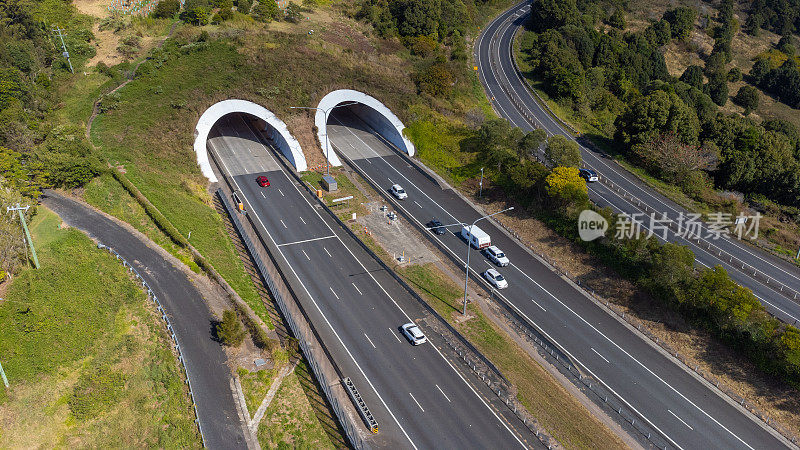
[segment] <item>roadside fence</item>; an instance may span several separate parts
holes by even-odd
[[[171,337],[185,376],[195,416],[195,422],[198,428],[200,434],[203,447],[205,447],[205,438],[199,417],[189,374],[178,338],[174,331],[172,323],[169,316],[164,309],[155,293],[135,268],[123,257],[111,247],[98,242],[97,248],[107,250],[119,260],[137,280],[146,291],[148,297],[156,306],[156,308],[167,325],[167,329]]]
[[[307,334],[298,325],[287,306],[286,301],[274,282],[248,234],[246,232],[233,205],[222,190],[218,188],[216,192],[244,243],[265,283],[276,302],[293,335],[297,338],[299,345],[315,376],[323,390],[347,437],[352,446],[357,449],[370,449],[368,445],[362,438],[358,432],[356,424],[351,421],[350,417],[342,407],[336,397],[331,391],[331,380],[327,379],[310,347]]]

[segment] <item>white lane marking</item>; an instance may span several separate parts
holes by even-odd
[[[396,338],[398,342],[402,342],[394,331],[390,328],[389,327],[390,334]]]
[[[288,228],[282,219],[280,219],[280,221],[284,227],[285,228],[287,228],[288,230]]]
[[[289,264],[290,269],[295,277],[300,283],[314,305],[360,372],[407,439],[414,449],[418,448],[366,374],[334,328],[292,266]],[[425,348],[433,348],[441,358],[451,369],[462,382],[489,411],[503,427],[518,443],[521,447],[526,448],[526,446],[520,438],[497,413],[447,359],[436,346],[432,345]],[[335,234],[330,226],[322,217],[320,213],[310,202],[297,186],[292,184],[295,189],[308,206],[312,209],[319,219],[330,230],[352,257],[368,274],[381,290],[408,320],[412,321],[409,316],[366,268],[339,236]],[[264,230],[267,230],[259,216],[255,215]],[[281,172],[291,181],[290,176],[280,167]],[[288,259],[279,248],[281,255],[288,264]],[[267,236],[275,243],[268,231]],[[235,180],[233,181],[237,188],[241,190]],[[248,201],[248,207],[252,208]],[[231,172],[225,167],[226,171]]]
[[[375,344],[374,344],[366,333],[364,333],[364,335],[369,342],[372,346],[374,348],[376,348]]]
[[[679,445],[644,415],[637,410],[637,409],[603,381],[600,377],[593,373],[589,368],[582,364],[587,371],[592,376],[602,383],[606,387],[629,408],[642,418],[659,433],[667,438],[670,443],[677,448],[682,449]],[[557,341],[540,327],[537,323],[530,318],[512,302],[500,293],[496,293],[505,299],[505,301],[511,305],[518,313],[537,328],[541,330],[546,337],[563,349]],[[432,346],[451,367],[466,384],[466,381],[460,374],[439,351],[435,346]],[[456,255],[450,247],[446,245],[437,237],[436,237],[458,260],[465,264],[465,261],[460,256]],[[497,419],[500,420],[496,413],[489,407],[471,386],[467,383],[468,385],[475,395],[479,397],[486,407],[490,409]],[[419,223],[422,224],[414,215],[409,212],[401,205],[398,205]],[[574,360],[580,362],[580,360],[572,355],[565,348],[564,350],[568,356]],[[378,185],[369,175],[365,173],[368,180],[372,181],[373,185],[377,186]],[[455,217],[442,207],[442,210],[456,221]],[[510,433],[511,431],[505,423],[501,421],[501,422]],[[479,273],[474,269],[472,269],[475,274],[479,275]],[[516,439],[516,434],[512,433]],[[523,274],[530,279],[524,272]],[[480,280],[484,277],[479,276]],[[351,161],[355,164],[358,164],[354,161]],[[391,167],[391,164],[386,163]],[[517,441],[521,443],[518,438]],[[517,267],[512,264],[513,267]],[[518,268],[516,269],[521,271],[522,271]]]
[[[278,189],[280,194],[283,196],[285,196],[281,189]]]
[[[668,412],[672,415],[678,420],[686,426],[691,430],[694,431],[693,427],[692,427],[686,422],[675,414],[675,413],[668,409]]]
[[[262,197],[266,199],[265,193],[262,191],[260,192]]]
[[[333,289],[332,287],[329,287],[330,290],[336,298],[337,300],[340,299],[339,297]]]
[[[543,307],[537,302],[533,299],[530,300],[533,302],[533,303],[544,311],[546,312],[547,310]]]
[[[414,401],[422,412],[424,413],[425,411],[420,404],[413,395],[409,391],[409,394]]]
[[[435,384],[436,387],[447,400],[447,401],[451,403],[451,400],[449,398],[443,391],[439,386],[438,384]]]
[[[351,283],[356,290],[357,290],[360,295],[364,295],[363,294],[360,290],[355,284],[356,283]]]
[[[302,252],[306,257],[310,262],[310,257],[308,255],[305,251],[306,250],[301,250]]]
[[[601,358],[605,361],[610,364],[610,361],[607,359],[596,350],[592,347],[590,347],[591,350]]]
[[[323,247],[324,250],[329,257],[332,257],[330,253],[329,252],[326,247]]]
[[[297,241],[281,244],[278,245],[278,247],[286,246],[291,245],[303,243],[320,240],[333,238],[337,236],[333,235],[329,235],[331,236],[326,236]]]
[[[422,206],[416,201],[413,202],[420,208],[422,208]]]
[[[301,217],[303,216],[299,216],[300,220],[305,224],[306,224],[305,220]]]

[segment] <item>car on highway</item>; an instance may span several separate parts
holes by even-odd
[[[492,284],[495,288],[500,289],[504,289],[508,287],[508,283],[506,279],[497,270],[493,269],[489,269],[483,273],[484,278]]]
[[[263,187],[267,187],[271,185],[267,177],[262,175],[257,177],[256,180],[259,186]]]
[[[408,195],[404,189],[398,184],[395,184],[391,186],[390,191],[397,199],[401,200],[405,199],[409,196]]]
[[[584,179],[587,183],[599,181],[599,177],[595,171],[590,169],[580,169],[579,172],[580,177]]]
[[[437,235],[442,235],[446,233],[446,229],[443,225],[438,219],[434,218],[433,219],[426,224],[426,225],[430,231],[431,231]]]
[[[501,267],[508,266],[510,262],[506,255],[496,246],[492,245],[485,249],[485,254],[487,258],[495,264]]]
[[[401,330],[404,336],[414,345],[419,345],[428,341],[417,325],[413,323],[408,323],[401,326]]]

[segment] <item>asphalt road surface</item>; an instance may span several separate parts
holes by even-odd
[[[704,223],[698,231],[700,242],[688,240],[669,230],[664,237],[661,231],[653,227],[659,237],[689,247],[695,254],[697,265],[709,267],[721,264],[738,283],[751,289],[772,315],[791,324],[800,323],[800,275],[798,267],[768,253],[730,237],[713,239],[714,232]],[[496,111],[516,126],[528,132],[534,128],[543,128],[550,135],[559,134],[575,140],[555,119],[546,112],[516,73],[511,51],[515,33],[520,30],[531,8],[523,3],[503,13],[486,27],[476,43],[475,53],[479,77]],[[614,189],[603,183],[589,183],[590,198],[601,207],[608,206],[615,211],[630,214],[645,214],[640,219],[646,232],[652,222],[644,209],[644,205],[673,221],[687,218],[688,211],[647,186],[617,164],[581,145],[584,163],[608,182],[613,183]],[[737,259],[746,263],[745,268],[735,263]],[[758,279],[754,278],[754,272],[758,273]]]
[[[42,201],[70,226],[81,230],[116,251],[134,266],[158,297],[170,318],[182,349],[188,374],[191,380],[198,415],[207,447],[213,449],[229,449],[246,448],[245,439],[230,386],[231,375],[226,363],[226,356],[219,343],[212,339],[211,326],[213,318],[200,293],[181,270],[171,265],[155,250],[149,247],[128,230],[87,206],[53,192],[47,192]]]
[[[424,315],[424,310],[395,280],[329,217],[319,211],[309,200],[309,195],[298,187],[241,115],[228,115],[219,121],[208,142],[223,170],[232,176],[237,189],[243,194],[247,212],[254,215],[264,239],[273,241],[292,270],[286,277],[293,289],[305,294],[298,297],[325,344],[344,374],[352,378],[379,423],[380,446],[410,448],[520,448],[524,442],[507,424],[507,418],[490,406],[493,400],[479,385],[473,386],[449,363],[436,347],[429,343],[414,347],[398,331],[399,325],[416,320]],[[263,188],[256,183],[256,177],[261,175],[268,177],[271,186]],[[525,435],[529,446],[536,440]]]
[[[757,421],[689,373],[579,292],[488,221],[484,220],[478,224],[510,258],[511,266],[497,269],[508,279],[509,287],[498,294],[552,340],[559,344],[573,361],[579,361],[591,375],[600,380],[676,448],[775,448],[785,444],[773,431]],[[393,203],[421,226],[436,217],[444,224],[472,222],[481,215],[449,188],[444,190],[414,168],[360,119],[346,108],[336,109],[329,119],[328,130],[334,148],[361,171],[376,189],[387,191],[396,182],[408,192],[408,199]],[[454,226],[443,236],[430,235],[447,248],[460,264],[465,264],[467,245],[458,235],[461,226]],[[476,275],[494,266],[482,255],[473,251],[470,266]]]

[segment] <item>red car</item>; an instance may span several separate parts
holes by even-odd
[[[256,178],[257,183],[262,187],[266,187],[270,186],[270,182],[268,180],[266,176],[260,176]]]

